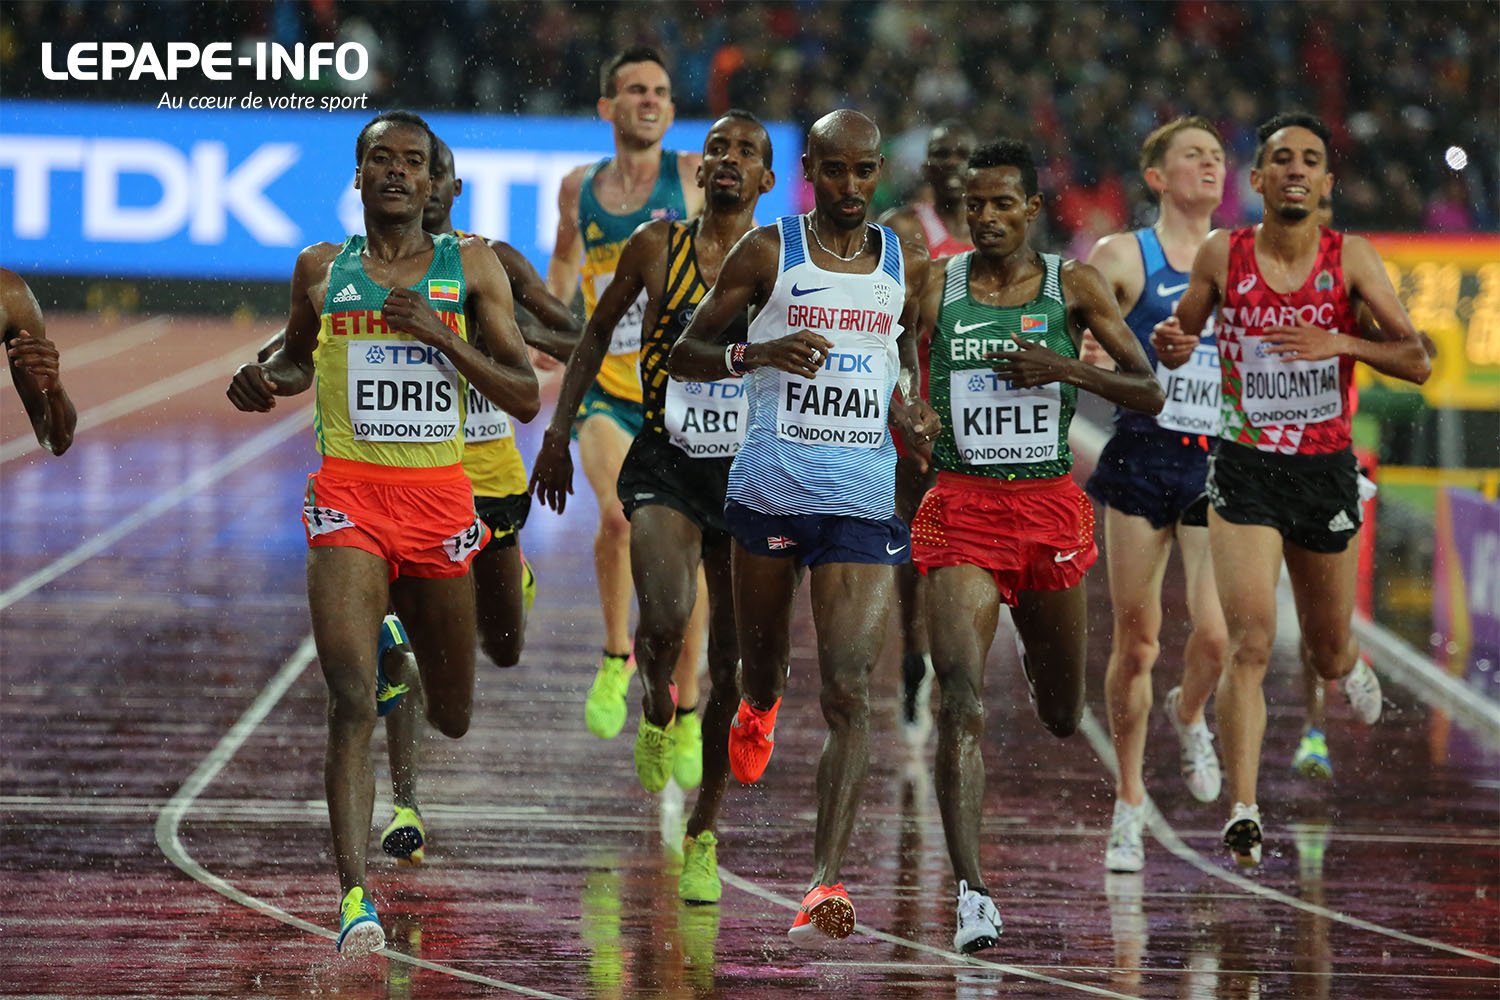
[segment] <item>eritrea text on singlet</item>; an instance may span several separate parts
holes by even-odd
[[[690,223],[669,223],[666,284],[659,302],[658,314],[641,347],[641,374],[643,390],[643,433],[665,435],[671,443],[690,457],[727,459],[736,454],[743,442],[747,418],[745,382],[735,379],[701,382],[670,379],[667,369],[668,356],[708,289],[701,276],[693,242],[699,227],[698,219]],[[748,335],[742,315],[734,320],[725,336],[731,341],[745,340]]]
[[[1224,439],[1261,450],[1285,454],[1328,454],[1350,447],[1350,389],[1355,361],[1346,354],[1319,361],[1289,360],[1265,350],[1265,330],[1277,326],[1307,325],[1328,331],[1330,335],[1357,335],[1357,322],[1345,284],[1341,258],[1343,234],[1323,227],[1316,259],[1304,284],[1292,293],[1280,293],[1269,288],[1255,261],[1255,227],[1250,226],[1231,232],[1226,284],[1216,333],[1223,373],[1220,434]]]
[[[577,222],[586,249],[580,277],[586,317],[591,317],[604,291],[612,281],[625,243],[640,225],[655,220],[675,221],[687,217],[676,152],[662,150],[657,182],[643,208],[621,216],[607,211],[594,194],[593,185],[598,172],[611,161],[608,157],[589,166],[582,179]],[[613,331],[611,342],[597,379],[601,388],[611,395],[634,403],[642,400],[638,369],[646,295],[643,290]]]
[[[366,237],[350,236],[332,263],[315,353],[316,389],[315,433],[321,455],[393,467],[426,468],[454,465],[462,460],[466,381],[446,356],[436,348],[386,326],[381,311],[389,291],[368,278],[360,261]],[[409,288],[424,297],[447,327],[467,341],[467,324],[463,309],[467,291],[457,238],[447,234],[433,236],[433,259],[424,277]]]
[[[905,263],[898,238],[887,227],[874,227],[882,247],[878,265],[868,274],[826,271],[809,261],[801,215],[778,219],[781,242],[779,271],[769,299],[749,326],[749,341],[762,344],[807,329],[833,342],[815,380],[769,367],[755,369],[746,379],[750,407],[746,439],[730,470],[727,497],[766,515],[820,514],[882,519],[893,515],[896,454],[887,425],[888,408],[899,370],[897,342],[905,299]]]
[[[934,462],[940,470],[1007,479],[1052,478],[1066,474],[1073,464],[1067,437],[1077,398],[1076,386],[1056,382],[1029,388],[1016,387],[998,376],[984,359],[985,353],[1016,350],[1015,336],[1041,343],[1064,357],[1078,358],[1077,346],[1069,332],[1061,284],[1061,257],[1041,253],[1044,275],[1038,297],[1025,305],[1010,307],[988,305],[973,299],[968,287],[973,251],[948,259],[941,309],[932,338],[929,390],[932,405],[943,420],[943,430],[934,444]]]

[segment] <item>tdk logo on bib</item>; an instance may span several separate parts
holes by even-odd
[[[681,383],[682,391],[690,395],[702,395],[709,398],[728,399],[735,399],[741,397],[744,393],[744,383],[739,381],[731,382],[720,381],[710,382],[698,382],[694,381]]]
[[[830,353],[825,360],[821,368],[826,371],[841,373],[859,373],[874,374],[871,365],[872,356],[867,354],[852,354]]]

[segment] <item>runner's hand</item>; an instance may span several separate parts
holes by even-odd
[[[531,492],[536,498],[559,514],[564,512],[568,493],[572,493],[573,465],[569,448],[569,440],[567,434],[558,434],[549,429],[544,435],[542,445],[534,461],[530,485]]]
[[[243,365],[237,370],[226,392],[227,396],[237,409],[248,412],[269,412],[275,405],[275,391],[278,387],[262,364],[257,362]]]
[[[826,338],[807,330],[802,331],[768,342],[751,345],[746,359],[751,367],[772,367],[813,380],[821,368],[834,344]]]
[[[55,345],[45,335],[33,334],[25,330],[20,330],[7,346],[7,354],[12,365],[30,374],[42,392],[52,392],[60,389],[60,368],[59,353]]]
[[[1152,345],[1160,359],[1170,367],[1175,367],[1187,361],[1199,342],[1198,338],[1188,336],[1182,331],[1180,322],[1175,313],[1154,325],[1151,339]]]
[[[1291,326],[1278,326],[1267,328],[1263,339],[1267,354],[1279,356],[1286,361],[1320,361],[1339,356],[1341,343],[1337,335],[1325,330],[1305,325]]]
[[[1027,388],[1066,380],[1072,360],[1064,357],[1041,343],[1014,336],[1015,350],[987,352],[983,357],[996,374],[1010,382],[1014,387]]]
[[[929,467],[933,444],[942,427],[940,415],[925,401],[919,398],[910,403],[897,403],[892,406],[892,422],[905,441],[911,453],[918,463],[920,472],[925,473]]]
[[[1117,366],[1113,357],[1108,354],[1091,332],[1085,329],[1080,347],[1080,360],[1092,366],[1111,371],[1116,370]]]
[[[398,332],[406,333],[431,346],[443,347],[454,334],[440,320],[425,298],[405,287],[391,290],[382,307],[382,316],[388,328]]]

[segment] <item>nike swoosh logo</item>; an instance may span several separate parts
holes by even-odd
[[[1059,563],[1070,561],[1083,550],[1075,550],[1065,554],[1056,554],[1054,557],[1054,562]]]
[[[974,330],[987,326],[993,325],[994,321],[988,321],[966,325],[960,321],[956,323],[954,329],[955,335],[963,335]]]
[[[1159,283],[1156,292],[1159,297],[1165,298],[1185,290],[1189,283],[1185,283],[1174,286],[1169,286]]]
[[[894,549],[893,549],[887,544],[885,547],[886,553],[891,555],[898,554],[906,548],[905,544]]]
[[[822,291],[827,290],[828,286],[819,287],[815,288],[801,289],[794,283],[793,287],[791,290],[792,295],[797,297]]]

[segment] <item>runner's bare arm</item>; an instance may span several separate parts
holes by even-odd
[[[502,264],[510,281],[515,302],[532,314],[538,322],[521,326],[522,338],[530,346],[560,360],[565,360],[576,342],[581,329],[579,322],[570,309],[549,291],[547,286],[530,261],[510,244],[497,240],[489,240],[488,244]]]
[[[925,235],[914,211],[909,207],[902,206],[890,209],[879,218],[879,223],[889,227],[900,237],[903,243],[913,243],[922,247],[924,255],[928,253]]]
[[[281,344],[265,361],[242,365],[235,374],[226,395],[239,410],[250,412],[267,412],[275,407],[275,397],[297,395],[311,387],[314,373],[313,356],[321,323],[320,307],[327,290],[330,267],[340,248],[332,243],[319,243],[304,249],[298,256],[291,284],[289,313]]]
[[[892,402],[890,422],[905,439],[919,460],[919,471],[926,472],[932,442],[941,430],[941,421],[935,410],[920,396],[919,360],[917,346],[922,330],[924,294],[933,281],[933,273],[943,269],[933,266],[922,243],[902,242],[906,258],[907,287],[901,319],[902,329],[897,345],[901,365],[898,383],[900,403]]]
[[[1153,330],[1152,343],[1162,364],[1168,368],[1176,368],[1186,363],[1197,346],[1205,325],[1222,298],[1222,291],[1228,268],[1229,234],[1228,230],[1214,230],[1199,249],[1193,264],[1188,288],[1179,302],[1175,313],[1156,325]]]
[[[1086,262],[1100,272],[1115,298],[1122,315],[1128,314],[1139,299],[1143,289],[1145,276],[1137,241],[1132,233],[1126,232],[1103,237],[1091,250]],[[1086,362],[1105,369],[1114,369],[1114,359],[1104,350],[1090,330],[1085,330],[1080,348],[1080,357]]]
[[[579,166],[565,176],[561,183],[558,196],[559,215],[553,252],[549,260],[547,272],[547,286],[551,293],[564,304],[571,303],[578,289],[583,251],[583,238],[578,226],[578,215],[583,176],[588,167]]]
[[[0,320],[12,379],[38,443],[56,456],[61,456],[72,443],[77,420],[76,409],[61,381],[60,372],[60,355],[56,346],[46,335],[45,322],[39,305],[25,282],[12,272],[0,268]]]
[[[1063,380],[1127,408],[1153,414],[1160,412],[1165,401],[1165,395],[1138,340],[1123,320],[1115,294],[1099,271],[1084,263],[1067,262],[1062,273],[1064,296],[1069,305],[1069,322],[1074,331],[1091,330],[1100,345],[1114,361],[1116,370],[1109,371],[1080,360],[1069,362],[1070,375]]]

